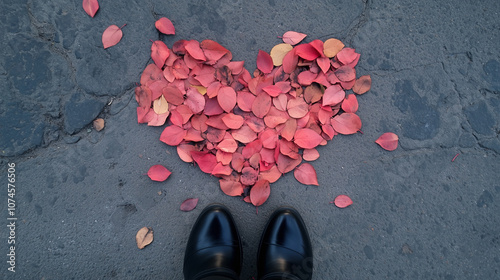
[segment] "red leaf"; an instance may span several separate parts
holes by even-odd
[[[243,193],[243,186],[239,181],[235,181],[223,179],[219,180],[221,190],[227,195],[230,196],[241,196]]]
[[[292,98],[288,100],[287,107],[288,113],[290,117],[298,119],[303,117],[307,114],[309,110],[309,106],[304,100],[301,96],[296,98]]]
[[[168,35],[174,35],[175,33],[175,28],[171,21],[167,18],[166,17],[162,17],[155,22],[155,27],[162,33]]]
[[[258,173],[254,168],[250,167],[244,167],[241,172],[241,175],[240,180],[243,185],[254,185],[258,178]]]
[[[83,8],[88,15],[92,17],[94,17],[99,8],[99,4],[97,0],[83,0],[82,4]]]
[[[271,96],[269,96],[266,92],[262,91],[256,97],[253,103],[252,104],[252,111],[256,117],[261,118],[262,118],[268,113],[271,106],[272,100]]]
[[[201,170],[206,173],[211,174],[217,164],[216,156],[210,153],[194,151],[190,153],[193,159],[198,165]]]
[[[317,132],[311,129],[307,128],[302,128],[304,129],[299,129],[295,132],[294,139],[294,143],[298,145],[300,148],[309,149],[315,148],[317,146],[324,140]]]
[[[102,41],[104,49],[108,48],[117,44],[121,39],[123,35],[121,28],[115,25],[111,25],[103,32],[102,37]]]
[[[352,204],[353,204],[353,202],[350,197],[349,197],[346,195],[340,195],[336,197],[334,201],[335,205],[340,208],[345,208]]]
[[[352,113],[345,113],[336,116],[331,120],[331,124],[335,131],[341,134],[353,134],[360,130],[362,125],[360,118],[356,114]]]
[[[193,162],[193,160],[191,156],[191,152],[196,150],[196,147],[192,145],[188,144],[181,144],[177,146],[177,149],[176,149],[180,159],[184,161],[185,162]]]
[[[221,58],[227,53],[229,52],[229,51],[218,43],[214,41],[210,40],[204,40],[200,43],[200,47],[202,48],[207,59],[213,63],[211,64],[213,64]]]
[[[152,166],[151,166],[147,173],[151,180],[156,181],[162,182],[166,180],[171,174],[171,173],[168,169],[161,165],[154,165]]]
[[[314,168],[311,164],[308,163],[304,163],[294,170],[294,177],[301,183],[307,185],[314,185],[318,186],[317,176],[316,172]]]
[[[352,89],[355,93],[360,95],[365,93],[370,90],[371,86],[371,76],[369,75],[365,75],[360,77],[359,77],[356,81]]]
[[[257,68],[261,71],[266,74],[270,73],[273,69],[274,67],[273,62],[271,57],[267,52],[260,50],[259,50],[257,58]]]
[[[323,106],[333,106],[343,101],[345,97],[345,93],[341,86],[335,84],[326,88],[326,89],[323,96],[322,103]]]
[[[233,129],[238,129],[242,126],[244,122],[244,118],[242,116],[233,114],[234,113],[227,113],[222,119],[223,122],[228,128]]]
[[[358,109],[358,103],[356,95],[352,94],[348,94],[342,103],[341,106],[342,110],[343,110],[347,113],[355,113]]]
[[[321,53],[317,52],[319,51],[311,45],[309,44],[302,44],[295,47],[295,53],[300,57],[306,60],[311,61],[312,61],[321,56]]]
[[[283,64],[282,64],[284,72],[289,74],[293,72],[296,68],[298,63],[298,56],[295,52],[295,49],[293,49],[285,55],[283,59]]]
[[[196,208],[197,204],[199,200],[198,198],[189,198],[182,202],[181,207],[180,205],[180,210],[184,211],[186,212],[191,211]]]
[[[238,145],[236,141],[232,138],[228,138],[221,141],[217,146],[221,151],[229,153],[234,153],[238,147]]]
[[[319,158],[320,156],[319,152],[315,149],[304,149],[303,154],[303,159],[307,161],[313,161]]]
[[[170,55],[170,51],[164,42],[157,40],[152,43],[151,50],[151,56],[153,60],[158,68],[162,68],[164,66],[165,62],[169,56]]]
[[[300,33],[293,31],[287,31],[289,32],[285,32],[282,37],[284,43],[285,43],[292,45],[296,45],[297,44],[304,39],[307,35],[302,33]]]
[[[351,81],[355,79],[356,75],[355,69],[349,66],[341,66],[334,72],[340,81],[345,82]]]
[[[260,180],[255,183],[255,185],[251,188],[250,193],[250,199],[251,203],[255,206],[259,206],[263,204],[268,198],[270,194],[270,186],[269,181],[265,180]]]
[[[185,46],[186,51],[194,58],[198,60],[205,61],[206,61],[206,59],[203,51],[200,47],[200,45],[198,41],[194,40],[190,40]]]
[[[187,131],[180,127],[176,125],[171,125],[167,127],[166,127],[162,133],[159,140],[171,146],[176,146],[182,142],[184,138],[187,133]]]
[[[218,103],[222,109],[226,112],[231,112],[236,104],[236,93],[233,88],[226,86],[220,88],[218,93],[217,98]]]
[[[359,54],[355,52],[355,50],[351,48],[343,48],[342,50],[337,53],[336,57],[338,60],[340,62],[345,65],[348,64],[349,64],[359,59]]]
[[[398,144],[398,139],[399,139],[397,135],[391,132],[388,132],[383,134],[374,142],[378,144],[382,147],[382,148],[389,151],[393,151],[397,148]]]
[[[195,114],[201,113],[204,110],[205,106],[205,99],[196,89],[192,88],[189,88],[186,94],[186,99],[183,103]]]

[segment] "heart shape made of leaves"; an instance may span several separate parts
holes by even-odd
[[[317,40],[297,45],[305,36],[294,37],[292,33],[284,39],[285,43],[276,45],[270,53],[260,50],[257,57],[257,67],[252,76],[241,61],[233,61],[231,52],[214,41],[179,40],[170,49],[161,41],[152,42],[151,54],[154,63],[147,66],[141,75],[140,84],[135,90],[138,122],[154,126],[163,126],[169,117],[169,123],[160,136],[161,141],[177,148],[177,153],[183,161],[196,163],[203,172],[219,177],[221,191],[230,196],[243,196],[245,201],[258,206],[266,201],[270,193],[270,183],[274,183],[285,173],[293,171],[296,179],[303,184],[318,185],[316,171],[311,164],[301,162],[315,160],[320,156],[315,147],[325,144],[337,134],[354,134],[361,129],[361,120],[356,114],[358,104],[356,94],[346,94],[346,90],[352,89],[357,94],[364,94],[371,86],[370,76],[356,77],[355,67],[361,56],[351,48],[346,48],[338,39]]]

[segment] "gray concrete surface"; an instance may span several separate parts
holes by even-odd
[[[182,279],[182,258],[190,228],[203,207],[216,201],[231,208],[242,235],[245,256],[242,279],[252,279],[256,274],[255,257],[260,234],[268,216],[280,205],[289,205],[299,209],[309,229],[314,247],[314,279],[500,279],[500,48],[500,2],[495,0],[473,1],[344,0],[340,1],[251,1],[233,0],[211,1],[100,1],[100,9],[93,19],[85,14],[79,1],[1,0],[0,57],[0,202],[0,279]],[[213,39],[232,51],[234,60],[245,60],[246,68],[253,72],[258,49],[268,50],[281,41],[276,37],[289,30],[307,33],[306,41],[336,37],[361,53],[357,75],[370,74],[373,81],[372,90],[359,98],[363,134],[336,137],[326,146],[319,148],[321,157],[313,163],[318,172],[319,187],[300,185],[290,172],[271,186],[271,197],[256,213],[255,207],[223,194],[218,187],[218,180],[179,160],[174,148],[158,141],[162,129],[136,124],[133,90],[144,67],[150,62],[150,39],[162,39],[170,46],[179,39]],[[7,163],[16,163],[15,217],[16,273],[9,272]],[[124,36],[119,44],[106,50],[101,45],[101,33],[109,24],[125,25]],[[386,152],[372,142],[385,131],[393,131],[400,136],[400,145],[395,152]],[[144,174],[152,164],[163,164],[173,172],[165,183],[152,182]],[[154,229],[154,242],[143,250],[136,248],[135,233],[145,225]],[[153,22],[161,16],[170,17],[176,28],[176,36],[158,35]],[[348,194],[355,203],[347,209],[339,209],[329,203],[338,194]],[[193,212],[179,211],[180,202],[191,197],[199,197],[199,205]],[[89,125],[96,116],[106,119],[106,128],[99,133]]]

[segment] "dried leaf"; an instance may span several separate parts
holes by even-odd
[[[393,151],[397,148],[399,139],[397,135],[391,132],[388,132],[383,134],[374,142],[378,144],[382,147],[382,148],[389,151]]]
[[[187,133],[187,131],[183,129],[183,128],[176,125],[171,125],[167,127],[166,127],[162,133],[159,140],[171,146],[176,146],[182,142],[184,138]]]
[[[341,106],[342,110],[346,112],[347,113],[356,113],[356,112],[358,109],[358,103],[356,95],[352,94],[348,94],[342,103]]]
[[[294,170],[294,177],[301,183],[307,185],[314,185],[318,186],[317,174],[314,168],[311,164],[307,163],[304,163]]]
[[[108,48],[115,45],[120,41],[123,36],[123,32],[122,32],[121,28],[115,25],[111,25],[103,32],[102,37],[102,41],[104,49]]]
[[[255,206],[259,206],[263,204],[268,198],[270,194],[270,186],[269,181],[265,180],[260,180],[255,183],[255,185],[251,188],[250,193],[250,199],[251,203]]]
[[[352,113],[345,113],[336,116],[331,120],[331,124],[335,131],[341,134],[354,134],[361,129],[361,125],[362,125],[360,118],[356,114]]]
[[[309,149],[315,148],[317,146],[323,141],[323,138],[315,131],[309,128],[302,128],[304,129],[299,129],[295,132],[294,139],[294,143],[298,145],[300,148]]]
[[[96,131],[100,131],[104,128],[105,124],[105,123],[104,119],[100,118],[98,118],[94,120],[93,123],[94,128]]]
[[[168,35],[174,35],[175,33],[175,28],[171,21],[167,18],[166,17],[162,17],[155,22],[155,27],[162,33]]]
[[[151,166],[147,173],[151,180],[156,181],[162,182],[166,180],[171,174],[171,173],[168,169],[161,165],[154,165],[152,166]]]
[[[338,54],[338,52],[342,50],[344,48],[344,44],[339,40],[334,38],[331,38],[325,41],[323,46],[324,48],[323,52],[327,57],[331,58]]]
[[[273,60],[270,55],[266,52],[261,50],[259,50],[257,58],[257,68],[261,71],[266,74],[271,72],[273,68]]]
[[[356,81],[352,89],[355,93],[360,95],[365,93],[370,90],[371,86],[371,76],[369,75],[365,75],[360,77],[356,80]]]
[[[185,200],[181,203],[180,210],[186,212],[187,212],[191,211],[196,208],[197,205],[199,200],[198,198],[190,198]]]
[[[143,227],[137,232],[136,237],[136,242],[139,249],[143,249],[146,246],[152,243],[153,239],[153,231],[151,227]]]
[[[236,104],[237,99],[235,90],[233,88],[226,86],[220,88],[218,94],[217,99],[218,103],[222,109],[226,112],[231,112]]]
[[[154,101],[153,102],[153,109],[156,114],[163,114],[167,112],[168,112],[168,103],[164,96],[162,94],[162,96]]]
[[[274,66],[281,66],[283,62],[283,60],[286,54],[292,50],[294,48],[289,44],[284,43],[276,45],[271,49],[270,53]]]
[[[353,204],[353,202],[350,197],[349,197],[346,195],[340,195],[336,197],[334,201],[335,205],[340,208],[345,208],[352,204]]]
[[[289,32],[285,32],[282,37],[284,43],[292,45],[292,46],[297,44],[303,40],[307,35],[305,34],[293,31],[287,31]]]
[[[235,181],[223,179],[220,179],[219,181],[221,189],[226,195],[233,196],[241,196],[243,193],[243,186],[239,181]]]
[[[345,93],[341,86],[340,86],[336,84],[329,86],[325,91],[323,95],[322,104],[324,106],[333,106],[338,104],[343,101],[345,97]]]
[[[82,3],[83,8],[88,15],[92,17],[94,17],[99,8],[99,4],[97,0],[83,0]]]
[[[312,149],[304,149],[303,154],[303,159],[307,161],[313,161],[319,158],[320,156],[319,152],[315,149],[314,148]]]
[[[152,43],[151,50],[151,57],[155,63],[155,64],[158,68],[162,68],[164,66],[165,62],[169,56],[170,55],[170,51],[164,42],[157,40]]]

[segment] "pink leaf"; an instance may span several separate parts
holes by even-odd
[[[162,17],[155,22],[155,26],[161,33],[169,35],[174,35],[175,33],[175,28],[171,21],[167,18],[166,17]]]
[[[305,34],[293,31],[287,31],[289,32],[285,32],[282,37],[284,43],[290,44],[291,45],[295,45],[297,44],[304,39],[307,35]]]
[[[397,148],[398,144],[398,139],[399,139],[397,135],[391,132],[387,132],[387,133],[382,134],[375,142],[380,145],[383,149],[390,151],[394,151]]]
[[[294,170],[294,177],[301,183],[307,185],[314,185],[318,186],[317,176],[316,172],[314,168],[311,164],[308,163],[304,163]]]
[[[199,200],[198,198],[189,198],[182,202],[181,207],[180,205],[180,210],[184,211],[186,212],[191,211],[196,208],[197,204]]]
[[[270,73],[272,71],[274,66],[273,63],[271,56],[266,52],[261,50],[259,50],[257,58],[257,68],[261,71],[266,74]]]
[[[161,182],[166,180],[171,174],[171,173],[168,169],[161,165],[155,165],[151,166],[147,173],[151,180]]]
[[[83,8],[88,15],[92,17],[94,17],[99,8],[99,4],[97,0],[83,0],[82,3]]]
[[[346,195],[340,195],[336,197],[334,201],[335,205],[340,208],[345,208],[352,204],[353,204],[353,202],[350,197],[349,197]]]
[[[265,180],[260,180],[255,183],[255,185],[251,188],[250,193],[250,199],[251,203],[255,206],[259,206],[263,204],[268,198],[270,194],[270,186],[269,181]]]
[[[102,37],[102,41],[104,49],[108,48],[117,44],[121,39],[123,35],[121,28],[115,25],[111,25],[103,32]]]

